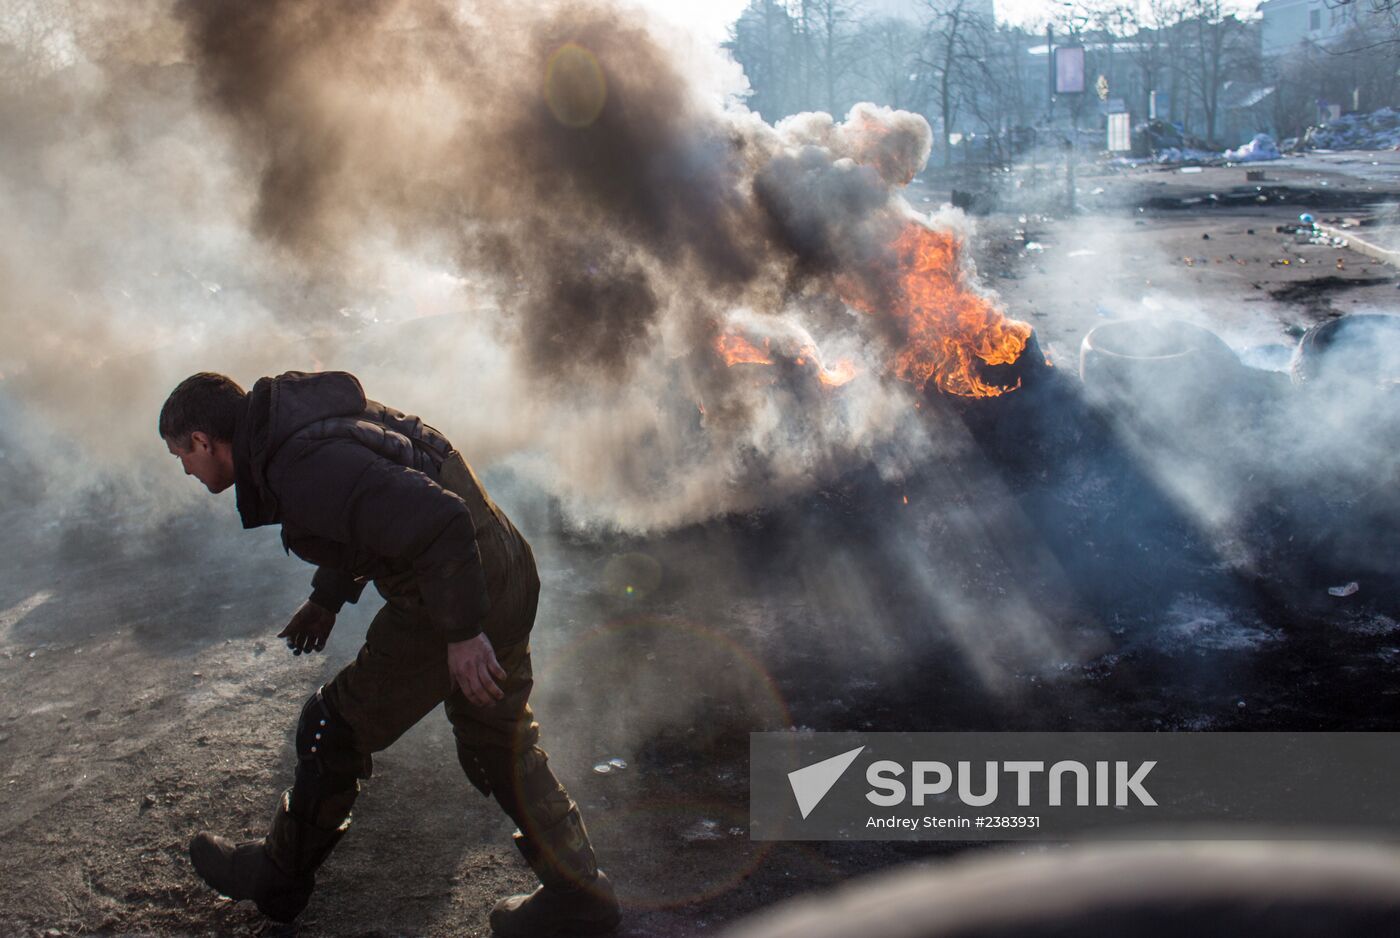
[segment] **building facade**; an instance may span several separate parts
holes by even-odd
[[[1327,45],[1338,40],[1363,21],[1374,15],[1366,0],[1340,4],[1333,0],[1264,0],[1258,7],[1262,20],[1262,51],[1267,58],[1290,52],[1305,44]]]

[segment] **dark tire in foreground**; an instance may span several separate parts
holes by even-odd
[[[1205,842],[1078,846],[1025,856],[1001,854],[957,861],[940,869],[922,869],[876,876],[812,897],[795,900],[746,920],[724,934],[724,938],[1014,938],[1094,938],[1117,935],[1145,938],[1268,936],[1272,938],[1331,938],[1338,935],[1400,934],[1400,854],[1381,846],[1309,843]]]

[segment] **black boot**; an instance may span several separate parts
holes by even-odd
[[[542,883],[533,893],[512,896],[497,903],[489,918],[493,933],[501,938],[544,938],[555,935],[599,935],[612,933],[620,923],[620,907],[612,886],[606,875],[599,869],[585,828],[576,807],[557,824],[532,839],[516,832],[515,843]]]
[[[314,888],[314,873],[349,827],[349,818],[333,830],[319,828],[299,820],[288,809],[288,795],[284,793],[274,817],[270,832],[263,840],[237,844],[217,835],[202,831],[191,840],[190,853],[194,867],[203,880],[221,894],[236,900],[252,900],[263,914],[277,922],[288,923],[294,920],[306,906]]]

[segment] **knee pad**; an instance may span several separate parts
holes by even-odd
[[[372,757],[357,750],[353,729],[332,709],[319,690],[304,705],[296,731],[297,769],[290,800],[292,813],[313,824],[326,827],[338,824],[347,816],[359,789],[358,779],[371,777]]]
[[[536,745],[515,754],[502,750],[481,751],[477,755],[496,799],[522,830],[550,827],[567,815],[573,807],[573,803],[549,766],[547,754]]]
[[[348,775],[354,778],[369,778],[372,772],[372,760],[369,754],[358,751],[354,730],[340,717],[318,689],[303,707],[296,731],[296,746],[299,764],[305,764],[322,775]]]
[[[488,771],[481,753],[477,750],[465,744],[459,739],[456,746],[459,762],[466,776],[473,786],[484,796],[490,796],[493,792],[492,773]]]

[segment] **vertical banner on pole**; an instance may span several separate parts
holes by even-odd
[[[1085,49],[1081,46],[1061,46],[1054,49],[1055,71],[1055,94],[1082,94],[1085,90]]]

